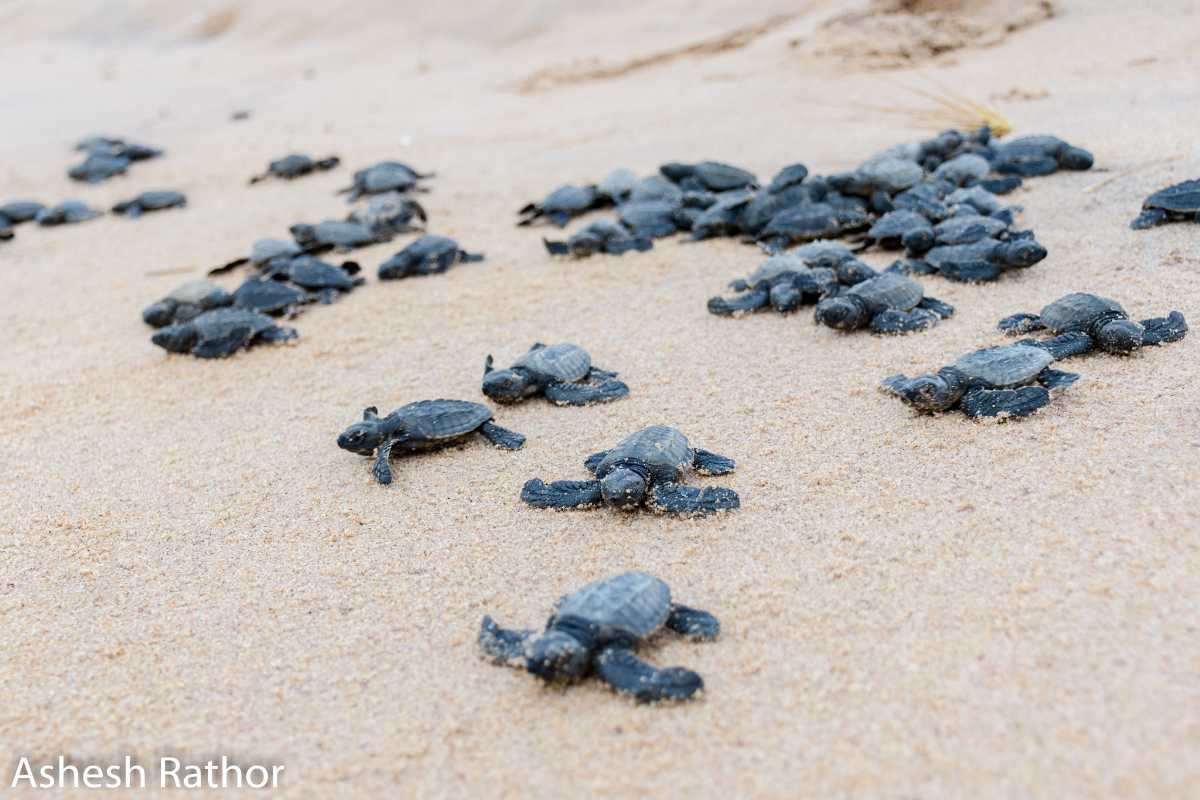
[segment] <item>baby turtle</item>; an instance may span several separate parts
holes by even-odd
[[[239,308],[217,308],[205,312],[186,322],[169,325],[158,330],[152,335],[152,342],[172,353],[188,353],[201,358],[222,358],[257,342],[283,342],[296,339],[299,335],[294,328],[278,326],[271,318],[260,313]]]
[[[340,163],[340,159],[336,156],[331,156],[321,159],[315,159],[303,154],[291,154],[282,158],[270,161],[266,172],[251,178],[248,182],[252,185],[272,177],[290,180],[318,171],[326,171],[337,167]]]
[[[706,161],[694,164],[688,164],[673,162],[662,165],[659,170],[662,175],[685,190],[694,189],[704,189],[715,192],[720,192],[757,186],[757,179],[755,175],[743,169],[719,162]]]
[[[418,180],[434,177],[434,173],[420,173],[408,165],[401,162],[384,161],[354,173],[352,185],[339,191],[339,193],[348,193],[351,202],[366,194],[377,194],[394,191],[404,192],[418,188]]]
[[[1093,155],[1085,149],[1073,146],[1058,137],[1043,135],[1024,136],[995,146],[991,165],[994,172],[1029,177],[1051,174],[1059,169],[1076,170],[1089,170],[1094,162]]]
[[[265,270],[282,265],[304,252],[296,242],[291,240],[269,239],[261,239],[254,242],[249,256],[240,258],[209,270],[207,274],[212,275],[223,273],[248,263]]]
[[[310,296],[305,292],[284,282],[255,276],[251,276],[233,292],[234,305],[239,308],[264,314],[296,316],[300,306],[310,301]]]
[[[1133,353],[1145,345],[1157,345],[1182,339],[1189,328],[1181,312],[1173,311],[1166,317],[1146,319],[1139,323],[1133,321],[1118,302],[1089,293],[1071,293],[1044,307],[1040,314],[1020,313],[1006,317],[998,323],[999,329],[1011,335],[1018,335],[1045,328],[1056,337],[1037,343],[1060,358],[1098,348],[1112,354],[1125,355]]]
[[[515,361],[508,369],[498,370],[493,368],[493,356],[487,355],[482,386],[483,393],[498,403],[515,403],[540,393],[555,404],[580,406],[616,400],[628,395],[629,390],[626,384],[616,379],[617,373],[593,367],[589,353],[575,344],[561,343],[548,346],[536,342],[528,352]]]
[[[933,248],[920,259],[908,261],[908,267],[917,272],[937,272],[949,279],[964,282],[990,281],[999,278],[1002,273],[1011,268],[1026,268],[1043,260],[1047,254],[1046,249],[1031,237],[1023,236],[1004,240],[987,238],[968,244],[938,246]]]
[[[1189,220],[1200,223],[1200,180],[1187,180],[1152,193],[1143,203],[1143,210],[1130,224],[1131,228],[1137,230],[1149,228],[1172,221]]]
[[[521,218],[518,222],[518,226],[527,226],[542,218],[559,227],[563,227],[574,217],[582,214],[596,207],[603,199],[594,185],[580,186],[566,185],[556,189],[546,196],[541,202],[528,204],[518,211]]]
[[[455,264],[482,261],[485,257],[481,254],[473,254],[459,248],[458,243],[450,237],[428,234],[422,236],[388,259],[379,267],[378,275],[381,280],[400,279],[417,275],[429,275],[444,272]]]
[[[418,203],[397,192],[387,192],[372,197],[365,208],[356,209],[348,216],[348,221],[363,225],[378,236],[389,238],[393,235],[413,231],[422,230],[427,219],[425,209]],[[414,219],[419,220],[421,225],[412,224]]]
[[[174,290],[161,300],[146,307],[142,313],[143,321],[152,327],[160,328],[173,323],[187,322],[205,311],[227,306],[233,304],[233,296],[218,285],[210,281],[200,279],[187,282]]]
[[[871,219],[866,211],[859,206],[850,204],[835,206],[825,202],[804,204],[787,209],[776,215],[758,235],[759,244],[768,252],[778,252],[791,243],[838,237],[867,227]]]
[[[771,256],[746,279],[732,281],[731,288],[742,293],[734,298],[710,297],[707,308],[711,314],[731,316],[769,306],[782,314],[793,311],[805,302],[815,302],[838,289],[837,273],[832,268],[809,268],[803,259],[792,253]]]
[[[487,406],[467,401],[438,399],[410,403],[380,418],[376,406],[364,410],[362,420],[351,425],[338,436],[337,443],[340,448],[365,456],[374,457],[372,473],[379,484],[391,484],[392,476],[389,461],[393,451],[403,454],[436,449],[460,444],[473,433],[477,432],[494,445],[505,450],[519,450],[525,442],[524,436],[494,424],[492,411]]]
[[[151,159],[162,155],[163,151],[157,148],[127,141],[121,138],[101,136],[91,136],[79,141],[74,148],[78,151],[83,151],[93,154],[99,154],[114,157],[126,158],[130,161],[138,161]]]
[[[570,255],[577,258],[587,257],[595,253],[605,253],[619,255],[630,250],[643,251],[650,250],[653,246],[652,239],[641,236],[634,236],[621,224],[612,220],[603,219],[592,222],[563,241],[553,241],[543,238],[543,244],[550,255]]]
[[[387,241],[391,238],[390,234],[381,234],[358,222],[327,220],[314,225],[310,224],[293,224],[289,229],[297,244],[306,251],[314,252],[332,249],[347,250]]]
[[[56,206],[43,208],[35,217],[37,224],[44,226],[55,226],[67,224],[74,224],[93,219],[100,216],[101,212],[95,210],[82,201],[76,200],[68,200]]]
[[[695,488],[679,483],[691,470],[703,475],[723,475],[734,471],[735,461],[705,450],[691,448],[687,439],[679,430],[664,426],[651,426],[632,434],[612,449],[593,454],[585,460],[585,467],[595,475],[594,481],[557,481],[547,484],[537,478],[525,483],[521,493],[522,500],[533,507],[562,509],[594,507],[603,504],[624,510],[632,510],[644,504],[654,511],[689,516],[700,516],[740,507],[738,494],[731,489],[720,487]]]
[[[81,163],[68,168],[68,176],[73,180],[90,183],[99,183],[113,176],[125,174],[130,163],[129,159],[123,156],[113,156],[101,153],[92,153]]]
[[[4,218],[10,225],[21,224],[35,219],[42,210],[46,208],[44,204],[35,201],[23,200],[17,200],[0,205],[0,218]]]
[[[168,190],[143,192],[131,200],[118,203],[112,209],[113,213],[133,218],[139,217],[145,212],[186,206],[186,199],[185,195],[177,191]]]
[[[918,254],[926,252],[934,245],[934,227],[924,215],[911,210],[899,209],[887,213],[877,220],[867,233],[868,239],[886,250],[906,249],[911,253]]]
[[[921,285],[905,276],[894,272],[886,272],[818,302],[815,312],[816,321],[838,330],[847,331],[868,327],[875,333],[897,334],[926,330],[954,313],[953,307],[941,301],[925,296]]]
[[[267,269],[264,274],[277,280],[287,280],[296,285],[315,294],[316,299],[323,303],[330,303],[342,293],[348,293],[354,288],[363,284],[366,280],[358,275],[360,267],[356,262],[347,261],[340,265],[334,265],[310,255],[301,255]]]
[[[1075,382],[1080,375],[1048,368],[1056,357],[1050,350],[1028,341],[1006,346],[985,348],[965,355],[936,373],[909,378],[899,373],[883,380],[880,389],[898,398],[918,411],[930,413],[960,408],[968,417],[1023,417],[1048,404],[1051,390],[1065,387]]]
[[[777,194],[791,187],[801,185],[809,174],[808,168],[803,163],[796,163],[784,167],[775,175],[767,188],[767,192],[771,194]]]
[[[702,678],[690,669],[653,667],[635,655],[635,649],[665,626],[693,641],[711,641],[719,635],[720,623],[711,613],[672,602],[669,586],[660,579],[643,572],[628,572],[590,583],[558,600],[542,634],[527,629],[513,630],[500,628],[489,615],[483,618],[478,640],[483,655],[495,664],[523,668],[546,681],[569,681],[594,675],[619,693],[630,695],[638,701],[687,700],[703,688]]]

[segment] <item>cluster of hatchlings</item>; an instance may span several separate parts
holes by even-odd
[[[926,294],[914,275],[937,274],[954,281],[985,282],[1038,263],[1048,255],[1030,231],[1013,228],[1019,209],[1000,200],[1030,177],[1091,168],[1092,154],[1052,136],[1032,136],[999,143],[986,128],[973,132],[947,131],[930,140],[887,150],[849,172],[811,176],[803,163],[784,167],[764,188],[749,171],[715,162],[665,164],[648,178],[618,168],[597,184],[562,187],[520,210],[518,224],[566,226],[574,217],[611,207],[616,218],[594,220],[562,240],[543,240],[549,254],[576,257],[650,251],[656,240],[682,233],[693,241],[730,236],[759,245],[769,257],[749,276],[732,281],[733,297],[711,297],[707,310],[719,316],[737,316],[763,308],[786,314],[811,303],[816,321],[837,330],[896,334],[922,331],[953,315],[953,307]],[[283,342],[298,338],[296,329],[277,323],[312,302],[328,303],[365,282],[357,262],[332,263],[318,257],[391,240],[396,234],[423,230],[426,212],[411,196],[430,177],[400,162],[384,161],[355,173],[344,194],[368,202],[343,219],[291,225],[291,239],[259,239],[248,255],[212,269],[210,275],[249,265],[253,272],[231,293],[209,279],[191,280],[142,311],[155,345],[204,358],[222,358],[256,342]],[[641,701],[688,699],[704,686],[699,674],[682,668],[657,669],[635,656],[636,647],[664,627],[699,641],[716,638],[720,624],[710,613],[674,603],[667,583],[644,572],[628,572],[592,583],[560,599],[543,632],[504,629],[485,616],[479,635],[480,650],[496,663],[520,666],[548,681],[593,676]],[[1022,417],[1048,404],[1052,392],[1074,383],[1080,375],[1051,368],[1058,361],[1096,350],[1120,355],[1183,338],[1188,327],[1180,311],[1135,323],[1118,302],[1088,293],[1072,293],[1033,313],[1017,313],[998,321],[999,330],[1018,336],[1045,330],[1050,335],[970,352],[931,374],[884,378],[880,388],[921,412],[961,411],[971,417]],[[688,486],[687,476],[732,473],[734,460],[697,447],[676,428],[654,424],[583,460],[586,480],[527,481],[519,495],[526,504],[540,509],[639,508],[683,516],[706,516],[740,507],[739,495],[729,488]],[[371,406],[337,438],[338,447],[372,459],[371,473],[380,485],[393,482],[391,460],[399,455],[459,445],[476,433],[500,449],[518,450],[526,437],[496,424],[488,405],[443,399],[412,402],[382,416]],[[502,370],[487,355],[481,389],[495,403],[510,404],[539,395],[558,405],[582,406],[622,399],[631,391],[615,372],[593,366],[590,354],[577,344],[537,344]],[[448,237],[425,234],[379,265],[380,280],[441,273],[457,263],[481,260]],[[92,183],[125,173],[130,163],[162,154],[158,149],[94,136],[78,146],[88,155],[69,175]],[[1200,219],[1200,181],[1187,181],[1152,194],[1132,226],[1139,229],[1175,220]],[[28,200],[0,205],[0,238],[12,238],[12,226],[32,219],[46,225],[81,222],[99,214],[78,200],[48,208]],[[338,167],[341,160],[289,154],[249,181],[293,178]],[[129,217],[187,204],[179,191],[148,191],[112,209]],[[857,256],[870,247],[903,254],[880,272]]]

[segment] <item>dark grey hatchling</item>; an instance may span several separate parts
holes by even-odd
[[[248,182],[252,185],[272,177],[289,180],[318,171],[326,171],[337,167],[340,163],[340,159],[336,156],[331,156],[321,159],[315,159],[303,154],[291,154],[282,158],[270,161],[266,172],[252,177]]]
[[[1044,307],[1039,314],[1019,313],[1004,318],[998,324],[999,329],[1013,336],[1044,329],[1055,336],[1036,343],[1054,354],[1056,358],[1063,358],[1097,349],[1110,353],[1122,355],[1133,353],[1145,345],[1157,345],[1182,339],[1189,328],[1181,312],[1172,310],[1167,316],[1143,320],[1139,323],[1132,320],[1118,302],[1089,293],[1071,293]]]
[[[900,334],[925,330],[937,324],[940,319],[950,317],[955,310],[950,305],[925,295],[921,285],[906,276],[893,272],[885,272],[820,301],[815,310],[815,320],[837,330],[850,331],[868,327],[877,334]]]
[[[652,248],[653,244],[650,238],[642,236],[634,236],[624,225],[612,220],[603,219],[594,221],[568,237],[565,241],[554,241],[543,238],[543,244],[550,255],[569,255],[579,259],[597,253],[604,253],[619,255],[629,250],[646,251]]]
[[[444,272],[456,264],[482,261],[485,257],[481,254],[470,253],[460,248],[456,240],[445,236],[425,234],[382,263],[378,270],[379,280],[393,280],[416,276],[430,275]]]
[[[1145,229],[1173,221],[1193,221],[1200,224],[1200,180],[1187,180],[1152,193],[1143,203],[1143,210],[1130,224],[1131,228],[1137,230]]]
[[[958,409],[970,417],[1020,417],[1027,416],[1050,402],[1050,392],[1070,385],[1080,378],[1078,374],[1049,369],[1056,357],[1052,351],[1033,343],[1022,342],[1013,345],[985,348],[967,354],[935,373],[909,378],[899,373],[883,380],[880,388],[916,410],[931,413]]]
[[[617,400],[628,395],[629,390],[626,384],[616,379],[617,373],[599,369],[593,365],[589,353],[578,345],[563,343],[549,345],[535,343],[530,350],[519,358],[508,369],[494,369],[492,355],[486,357],[482,389],[483,393],[498,403],[515,403],[539,394],[557,405],[580,406]]]
[[[232,307],[223,307],[204,312],[186,322],[172,324],[161,328],[152,335],[153,343],[173,353],[188,353],[201,358],[223,358],[257,342],[284,342],[296,339],[299,335],[294,328],[280,326],[270,317],[254,311]]]
[[[495,664],[523,668],[547,682],[576,680],[592,675],[619,692],[642,702],[679,701],[691,698],[704,687],[701,675],[681,667],[657,668],[642,660],[634,651],[665,627],[694,641],[711,641],[719,635],[720,623],[711,613],[672,602],[670,588],[663,580],[643,572],[626,572],[588,584],[558,600],[542,634],[528,629],[503,629],[489,615],[483,618],[478,640],[483,655]]]
[[[585,466],[596,478],[584,481],[555,481],[549,484],[535,478],[525,484],[521,493],[522,500],[533,507],[556,509],[590,508],[605,505],[624,510],[633,510],[644,505],[653,511],[688,516],[701,516],[740,507],[739,497],[733,490],[721,487],[693,488],[680,482],[692,471],[702,475],[724,475],[733,471],[736,463],[731,459],[705,450],[692,448],[683,433],[668,426],[651,426],[632,434],[610,450],[593,454],[585,460]]]
[[[379,484],[390,484],[393,478],[389,461],[394,452],[404,454],[438,449],[462,444],[471,434],[478,433],[500,449],[519,450],[526,440],[524,436],[494,424],[492,411],[487,406],[467,401],[439,399],[419,401],[405,405],[381,418],[376,407],[365,408],[361,421],[352,424],[339,435],[337,443],[341,449],[374,458],[372,473]]]
[[[338,191],[349,195],[348,200],[352,202],[363,195],[397,191],[422,190],[418,184],[420,180],[433,177],[434,173],[420,173],[410,166],[401,162],[383,161],[354,173],[352,185]]]
[[[181,208],[186,206],[187,202],[186,197],[183,193],[172,190],[154,190],[144,192],[129,200],[118,203],[112,208],[112,213],[132,218],[136,218],[147,212],[172,208]]]
[[[188,282],[178,287],[161,300],[146,307],[142,313],[143,321],[151,327],[160,328],[173,323],[185,322],[198,316],[203,312],[231,305],[234,301],[233,296],[218,285],[210,281],[201,279]]]

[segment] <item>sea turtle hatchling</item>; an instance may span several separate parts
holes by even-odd
[[[383,417],[379,416],[376,406],[364,410],[362,420],[352,424],[339,435],[337,443],[341,449],[374,458],[372,473],[379,484],[390,484],[393,479],[389,461],[393,452],[408,453],[438,449],[459,444],[476,432],[500,449],[517,450],[523,446],[526,437],[494,424],[492,411],[487,406],[467,401],[439,399],[409,403]]]
[[[143,192],[132,199],[118,203],[112,208],[112,213],[132,218],[140,217],[144,212],[173,208],[180,208],[185,207],[187,202],[186,197],[183,193],[171,190],[154,190]]]
[[[918,259],[909,259],[904,268],[921,273],[936,272],[949,279],[962,282],[979,282],[995,280],[1008,270],[1027,268],[1043,260],[1047,254],[1046,249],[1030,236],[1021,235],[1002,240],[987,237],[968,244],[946,245],[934,247]]]
[[[640,702],[689,699],[704,687],[702,678],[693,671],[679,667],[657,668],[640,659],[634,650],[664,627],[695,641],[711,641],[719,635],[719,621],[709,612],[673,603],[669,587],[663,580],[643,572],[626,572],[588,584],[558,600],[542,634],[526,629],[503,629],[489,615],[483,618],[478,639],[482,654],[494,664],[523,668],[546,681],[570,681],[594,675],[619,693],[630,695]]]
[[[543,238],[543,244],[550,255],[568,255],[578,258],[584,258],[596,253],[605,253],[616,255],[632,250],[644,252],[653,248],[653,242],[649,237],[631,235],[629,230],[616,221],[604,219],[594,221],[568,237],[565,241],[554,241]]]
[[[421,173],[410,166],[401,162],[391,161],[383,161],[354,173],[352,185],[340,190],[339,193],[347,193],[349,201],[353,202],[363,195],[397,191],[402,192],[421,188],[417,185],[420,180],[433,177],[434,173]]]
[[[1109,353],[1122,355],[1131,354],[1145,345],[1157,345],[1182,339],[1189,328],[1181,312],[1172,310],[1167,316],[1134,322],[1118,302],[1089,293],[1071,293],[1044,307],[1039,314],[1019,313],[1004,318],[998,324],[999,329],[1011,335],[1017,335],[1044,329],[1056,336],[1037,343],[1060,358],[1098,348]]]
[[[747,278],[733,281],[729,286],[740,294],[731,298],[716,296],[709,299],[707,306],[710,313],[722,316],[735,316],[742,313],[768,307],[782,313],[793,311],[806,302],[817,302],[823,297],[837,291],[838,279],[836,270],[826,267],[810,268],[802,258],[792,253],[773,255],[765,261]]]
[[[76,200],[67,200],[54,207],[46,207],[37,213],[35,220],[40,226],[54,226],[80,223],[101,216],[101,212],[92,208],[82,201]]]
[[[607,505],[624,510],[633,510],[644,504],[653,511],[688,516],[700,516],[740,507],[740,501],[736,491],[721,487],[696,488],[679,483],[691,470],[703,475],[723,475],[733,471],[735,463],[732,459],[704,450],[692,448],[683,432],[667,426],[651,426],[633,433],[610,450],[592,454],[584,462],[596,479],[585,481],[555,481],[548,484],[537,478],[527,481],[521,492],[521,499],[532,507],[558,509],[584,508]]]
[[[301,154],[291,154],[281,158],[270,161],[267,169],[264,173],[251,177],[248,183],[252,185],[272,177],[290,180],[318,171],[326,171],[337,167],[340,163],[340,159],[336,156],[331,156],[321,159],[314,159],[307,155]]]
[[[206,311],[186,322],[169,325],[158,330],[152,336],[152,343],[173,353],[188,353],[201,358],[222,358],[257,342],[284,342],[296,339],[299,335],[294,328],[278,326],[272,318],[260,313],[239,308],[226,307]]]
[[[350,222],[361,224],[378,236],[389,238],[393,235],[422,229],[427,220],[426,211],[420,204],[398,192],[387,192],[373,196],[364,208],[355,209],[346,219]],[[414,220],[419,220],[420,225],[414,224]]]
[[[376,232],[360,222],[327,220],[316,224],[308,224],[300,223],[290,226],[290,231],[297,244],[303,249],[309,252],[316,252],[332,249],[347,250],[388,241],[392,235]]]
[[[594,366],[587,351],[577,345],[566,343],[547,345],[536,343],[507,369],[494,369],[492,355],[486,356],[482,392],[497,403],[515,403],[540,393],[557,405],[580,406],[616,400],[628,395],[629,389],[625,383],[616,379],[617,373],[600,369]]]
[[[484,255],[470,253],[460,248],[454,239],[438,235],[426,234],[414,241],[381,264],[378,271],[378,277],[382,280],[390,280],[406,278],[411,276],[428,275],[444,272],[456,264],[483,261]]]
[[[1023,417],[1048,404],[1051,396],[1050,391],[1068,386],[1079,378],[1078,374],[1049,369],[1056,356],[1052,351],[1032,342],[1020,342],[1012,345],[984,348],[967,354],[935,373],[908,378],[902,374],[890,376],[881,382],[880,390],[894,396],[918,411],[932,413],[958,408],[970,417]]]
[[[540,202],[527,204],[519,210],[520,220],[516,223],[520,226],[527,226],[539,219],[544,219],[558,227],[564,227],[572,218],[595,208],[605,199],[594,185],[579,186],[571,185],[564,185],[551,192]]]
[[[890,334],[910,333],[927,329],[953,314],[953,306],[924,295],[923,287],[914,280],[895,272],[886,272],[819,301],[815,311],[816,321],[837,330],[850,331],[868,327],[875,333]]]
[[[1154,192],[1144,201],[1141,212],[1130,224],[1131,229],[1140,230],[1149,228],[1172,221],[1189,220],[1200,223],[1200,179],[1184,181]]]
[[[143,321],[152,327],[159,328],[175,323],[185,322],[206,311],[231,305],[233,301],[233,296],[217,284],[207,280],[200,279],[187,282],[177,288],[160,300],[146,307],[142,313]]]
[[[0,205],[0,216],[6,220],[12,225],[20,224],[34,220],[45,207],[41,202],[27,200],[17,200]]]
[[[704,161],[693,164],[674,162],[663,164],[659,170],[662,175],[685,190],[694,189],[704,189],[715,192],[719,192],[757,186],[757,177],[746,170],[724,163],[712,161]]]

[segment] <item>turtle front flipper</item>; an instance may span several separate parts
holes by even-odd
[[[1056,360],[1060,360],[1089,352],[1094,349],[1095,343],[1091,336],[1078,330],[1040,341],[1032,339],[1022,340],[1016,344],[1026,344],[1047,350]]]
[[[664,700],[687,700],[703,687],[703,679],[693,671],[677,667],[658,669],[641,660],[628,647],[610,646],[600,652],[595,659],[595,674],[619,693],[631,695],[639,702],[654,702]]]
[[[669,616],[665,624],[670,629],[693,640],[700,641],[711,641],[719,636],[720,624],[716,617],[707,611],[692,608],[679,604],[672,604]]]
[[[1026,312],[1021,312],[1002,318],[996,326],[999,330],[1010,335],[1022,335],[1037,330],[1042,329],[1044,325],[1039,315]]]
[[[392,481],[392,474],[389,462],[392,449],[395,443],[394,439],[389,438],[378,447],[375,460],[372,466],[372,474],[380,485],[389,485]]]
[[[527,440],[525,436],[497,425],[490,421],[486,421],[479,429],[480,434],[496,447],[508,450],[519,450]]]
[[[1037,379],[1039,383],[1047,389],[1052,391],[1065,388],[1073,384],[1082,376],[1078,373],[1057,370],[1046,368],[1039,374]]]
[[[734,460],[725,456],[709,451],[698,448],[694,450],[693,468],[698,474],[714,476],[727,474],[732,472],[736,465]]]
[[[721,511],[735,509],[740,506],[740,499],[735,491],[722,487],[711,487],[699,488],[671,482],[657,483],[652,487],[647,502],[649,507],[656,512],[685,516],[706,516]]]
[[[525,659],[525,644],[534,634],[533,630],[525,629],[515,630],[500,628],[490,616],[484,616],[478,638],[478,643],[483,654],[495,664],[523,668]]]
[[[557,405],[582,406],[598,403],[609,402],[625,397],[629,394],[629,388],[624,382],[614,379],[606,379],[599,383],[569,382],[559,382],[548,384],[543,390],[546,398]]]
[[[1048,389],[1042,386],[1026,386],[1016,389],[975,389],[967,393],[963,398],[961,404],[962,409],[967,416],[972,418],[985,417],[1024,417],[1045,406],[1051,401]]]
[[[730,316],[759,309],[766,305],[769,300],[769,292],[764,288],[754,288],[734,298],[713,297],[709,300],[707,305],[709,312],[717,315]]]
[[[589,456],[585,459],[584,466],[590,472],[595,474],[596,470],[607,455],[609,451],[600,451]]]
[[[874,333],[895,335],[918,332],[935,326],[939,320],[939,316],[932,311],[919,308],[915,308],[909,311],[904,311],[897,309],[888,309],[880,312],[871,319],[870,328]]]
[[[1153,318],[1141,321],[1144,331],[1142,343],[1146,345],[1157,345],[1177,341],[1185,337],[1188,330],[1187,322],[1180,311],[1172,311],[1167,317]]]
[[[955,310],[953,306],[935,298],[925,296],[918,304],[918,308],[932,312],[942,319],[950,318],[953,315]]]
[[[563,510],[595,507],[602,503],[601,485],[599,481],[555,481],[548,484],[537,478],[527,481],[521,492],[521,499],[527,504],[536,508],[543,508]]]

